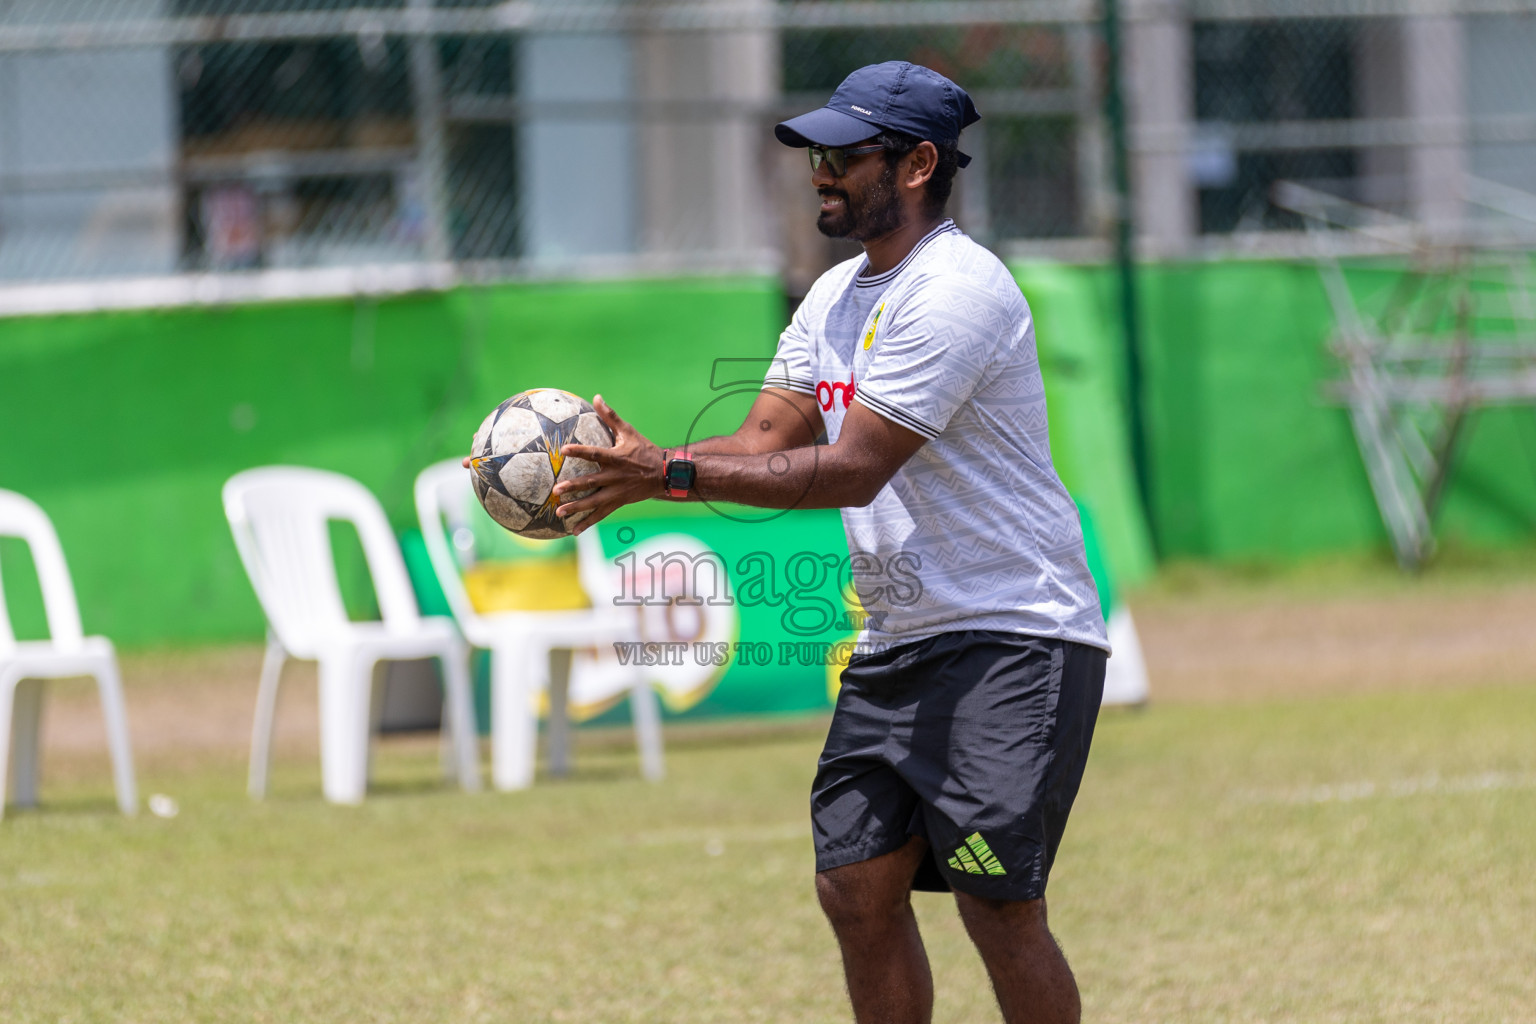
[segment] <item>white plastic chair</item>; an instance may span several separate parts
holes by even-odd
[[[634,610],[615,606],[613,599],[618,592],[618,578],[603,553],[596,528],[577,537],[579,576],[591,608],[565,611],[507,611],[485,614],[475,611],[464,586],[458,561],[448,547],[449,535],[465,552],[472,548],[469,516],[477,507],[468,475],[456,459],[428,466],[416,479],[415,497],[426,549],[435,573],[454,616],[470,644],[491,651],[491,725],[493,786],[501,790],[526,789],[534,779],[539,696],[550,693],[550,769],[556,775],[569,771],[569,699],[592,703],[628,692],[643,777],[656,782],[664,776],[663,745],[657,697],[637,667],[621,668],[612,654],[612,643],[638,639]],[[551,679],[551,653],[570,651],[568,679]]]
[[[80,676],[92,676],[98,684],[112,763],[118,804],[123,814],[136,814],[137,799],[119,670],[111,643],[105,637],[83,635],[76,596],[58,537],[47,515],[32,501],[13,492],[0,490],[0,536],[19,538],[29,545],[41,588],[50,640],[17,642],[0,589],[0,812],[3,816],[8,768],[10,772],[12,800],[20,807],[36,804],[39,773],[42,684],[43,680]]]
[[[376,707],[374,668],[379,661],[437,658],[441,662],[445,693],[445,763],[466,791],[480,788],[475,728],[468,676],[467,650],[450,620],[420,616],[398,546],[377,499],[361,484],[341,474],[297,467],[265,467],[236,474],[223,487],[223,500],[239,554],[270,625],[253,730],[249,785],[252,797],[265,794],[278,683],[287,657],[319,662],[322,778],[325,797],[335,803],[359,803],[365,795]],[[341,596],[328,531],[329,520],[349,521],[357,530],[376,591],[382,621],[349,621]]]

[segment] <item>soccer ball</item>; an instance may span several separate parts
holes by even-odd
[[[615,437],[586,400],[559,389],[534,389],[512,396],[490,412],[474,436],[471,455],[471,476],[475,493],[490,516],[507,529],[527,539],[553,539],[566,536],[587,514],[582,513],[563,520],[554,514],[558,505],[591,492],[576,492],[558,499],[550,493],[556,483],[591,474],[600,468],[594,462],[561,456],[561,448],[567,443],[612,447]]]

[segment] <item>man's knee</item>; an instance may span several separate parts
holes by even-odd
[[[959,912],[968,927],[1004,927],[1016,933],[1037,931],[1049,935],[1045,902],[1043,898],[1025,901],[992,899],[971,895],[957,891],[954,895]]]
[[[873,880],[857,872],[858,864],[818,873],[816,877],[816,890],[821,907],[834,929],[841,931],[878,925],[905,913],[909,903],[909,890],[898,890],[893,887],[871,884]]]
[[[820,872],[816,876],[816,890],[821,907],[835,929],[839,931],[869,927],[880,927],[910,914],[911,871],[905,867],[907,856],[887,855],[882,857]]]

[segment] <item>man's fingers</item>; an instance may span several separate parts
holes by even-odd
[[[608,465],[613,459],[613,448],[575,444],[567,444],[560,449],[561,458],[574,458],[592,462],[601,465]]]
[[[610,510],[618,506],[601,497],[600,492],[592,494],[560,504],[555,511],[556,515],[563,519],[575,514],[586,511],[594,511],[606,507]]]
[[[574,528],[573,534],[578,536],[593,525],[607,517],[614,509],[608,508],[593,513]]]
[[[560,496],[575,491],[588,491],[597,489],[615,482],[614,474],[607,471],[599,471],[559,482],[551,488],[551,493]]]
[[[555,511],[556,516],[563,519],[582,511],[588,511],[596,504],[589,498],[583,498],[564,503],[558,506]]]
[[[466,455],[462,460],[461,464],[465,469],[471,468],[472,457]]]
[[[593,401],[594,408],[598,413],[600,417],[610,428],[617,435],[621,433],[631,433],[629,424],[618,415],[606,402],[601,395],[595,395]]]

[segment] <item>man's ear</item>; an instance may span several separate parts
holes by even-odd
[[[923,141],[906,157],[907,167],[902,183],[904,187],[922,190],[935,171],[938,161],[937,149],[932,142]]]

